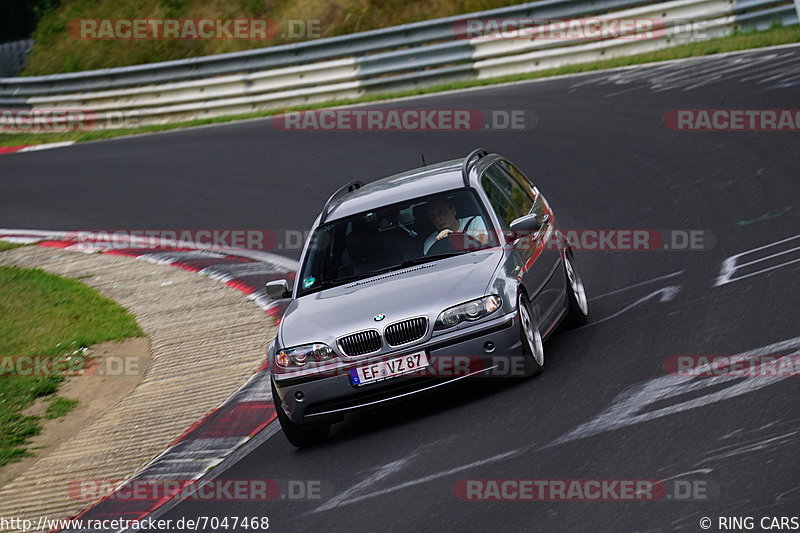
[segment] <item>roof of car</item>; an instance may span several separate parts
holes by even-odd
[[[445,191],[464,187],[461,169],[462,159],[457,159],[434,164],[400,173],[368,183],[341,198],[333,203],[326,218],[326,222],[398,202]]]

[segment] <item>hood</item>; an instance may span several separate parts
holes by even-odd
[[[304,296],[292,301],[281,321],[281,342],[285,347],[313,342],[324,342],[335,348],[337,338],[357,331],[374,328],[382,331],[386,325],[411,317],[427,316],[431,325],[443,310],[454,305],[482,296],[503,256],[503,249],[496,248],[464,254],[386,273]],[[381,313],[386,318],[378,322],[373,318]]]

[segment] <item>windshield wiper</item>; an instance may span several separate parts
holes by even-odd
[[[451,252],[449,253],[432,255],[428,256],[421,256],[414,259],[402,261],[401,263],[393,265],[375,271],[370,275],[376,275],[413,266],[426,263],[445,258],[451,257],[462,254],[462,252]]]
[[[304,295],[310,294],[316,292],[363,279],[367,277],[371,277],[374,273],[367,273],[363,274],[337,278],[330,280],[325,280],[318,285],[310,288],[302,293]]]

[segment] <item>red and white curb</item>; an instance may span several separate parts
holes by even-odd
[[[140,520],[148,516],[170,501],[178,494],[191,494],[197,483],[207,473],[265,428],[275,421],[276,415],[272,401],[268,369],[262,368],[225,402],[191,427],[166,450],[131,478],[122,483],[109,496],[73,518],[87,520]],[[139,498],[130,497],[144,482],[171,482],[170,494]],[[78,529],[61,531],[93,531],[89,529]]]
[[[265,288],[267,282],[279,279],[293,279],[298,266],[296,261],[268,252],[235,248],[199,248],[192,243],[184,241],[170,241],[133,236],[125,238],[115,237],[114,243],[103,240],[106,236],[85,231],[77,232],[17,229],[0,229],[0,240],[26,244],[34,243],[38,245],[86,253],[104,253],[129,256],[156,264],[170,265],[198,273],[224,283],[244,293],[274,319],[279,320],[289,301],[274,301],[267,298]],[[162,245],[153,246],[154,241]]]
[[[0,154],[4,154],[22,152],[28,152],[69,146],[75,144],[75,141],[66,141],[62,142],[48,143],[36,145],[9,146],[11,147],[0,146]]]
[[[149,515],[172,499],[174,494],[136,500],[118,495],[131,493],[131,487],[142,482],[167,480],[177,484],[180,494],[191,490],[193,485],[212,469],[276,420],[270,385],[269,370],[265,361],[246,383],[221,404],[188,429],[160,455],[129,479],[117,486],[112,493],[74,518],[89,520],[118,519],[139,520]],[[132,256],[155,264],[171,265],[219,280],[242,292],[278,321],[288,303],[267,300],[263,286],[268,280],[294,277],[297,262],[266,252],[234,249],[216,250],[200,250],[178,243],[165,243],[164,249],[150,247],[137,249],[134,237],[131,241],[131,248],[121,248],[118,241],[113,244],[87,237],[87,232],[81,232],[82,240],[78,242],[67,232],[34,230],[0,229],[0,241],[32,244],[83,253],[103,253]]]

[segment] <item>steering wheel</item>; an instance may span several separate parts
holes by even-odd
[[[464,232],[453,232],[446,237],[435,242],[429,249],[426,255],[437,255],[463,251],[477,250],[483,246],[479,240]]]

